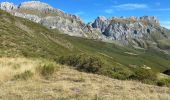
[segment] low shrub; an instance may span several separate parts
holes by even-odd
[[[155,84],[155,83],[157,80],[157,73],[149,69],[141,68],[143,67],[135,68],[126,68],[122,65],[113,65],[102,59],[94,56],[92,55],[84,54],[80,54],[78,55],[73,55],[60,57],[58,61],[61,64],[63,64],[75,67],[77,69],[80,71],[82,71],[92,73],[96,73],[102,75],[108,76],[109,77],[118,79],[122,80],[126,80],[130,79],[131,80],[136,80],[140,81],[144,83],[151,84]]]
[[[77,55],[73,55],[62,57],[60,57],[59,62],[61,64],[65,64],[67,65],[76,67],[79,71],[83,71],[91,73],[97,73],[103,65],[104,64],[99,57],[92,56],[92,55],[83,54],[79,54]]]
[[[26,70],[26,71],[20,74],[15,75],[14,78],[15,79],[16,79],[19,80],[17,79],[27,80],[33,76],[33,74],[30,70]]]
[[[88,72],[91,73],[95,73],[108,76],[109,77],[123,80],[128,79],[131,74],[132,76],[132,72],[129,69],[125,68],[122,66],[121,65],[116,67],[116,64],[115,66],[109,63],[106,63],[108,62],[104,60],[106,59],[102,59],[93,55],[85,54],[79,54],[77,55],[63,56],[59,58],[58,62],[61,64],[63,64],[75,67],[77,69],[80,71]]]
[[[160,86],[165,86],[170,87],[170,78],[163,78],[165,79],[161,79],[157,81],[157,85]]]
[[[121,72],[114,72],[112,75],[112,77],[117,79],[124,80],[128,79],[131,74],[127,72],[123,71],[119,71]]]
[[[103,72],[104,72],[103,75],[109,76],[109,77],[117,79],[124,80],[129,79],[129,76],[133,75],[132,74],[132,72],[128,69],[120,67],[113,67],[115,68],[110,67],[109,68],[104,71],[104,69]]]
[[[134,71],[133,76],[132,74],[129,78],[134,80],[138,80],[146,83],[152,82],[156,80],[157,80],[157,73],[152,71],[153,70],[141,68],[135,68]]]

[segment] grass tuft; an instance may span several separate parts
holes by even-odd
[[[42,76],[46,77],[46,78],[52,75],[53,75],[57,68],[53,63],[47,63],[43,65],[38,68],[38,70]]]
[[[26,70],[26,71],[20,74],[15,75],[14,78],[14,79],[19,80],[19,79],[23,80],[27,80],[33,76],[33,74],[30,70]]]

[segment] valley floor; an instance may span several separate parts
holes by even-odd
[[[71,100],[69,99],[76,100],[130,100],[169,100],[170,98],[170,89],[165,87],[160,87],[149,85],[143,84],[139,82],[131,81],[124,81],[113,79],[103,76],[85,73],[72,69],[67,66],[64,66],[56,64],[54,65],[58,67],[57,71],[47,79],[46,79],[37,73],[36,72],[36,67],[48,62],[49,63],[50,61],[41,60],[37,59],[15,58],[0,58],[0,99],[5,100],[59,100]],[[31,70],[34,74],[32,77],[27,80],[19,80],[13,79],[13,75],[24,72],[26,70]]]

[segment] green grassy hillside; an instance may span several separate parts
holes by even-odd
[[[118,70],[124,71],[117,74],[125,74],[125,75],[130,72],[135,67],[150,67],[155,71],[162,71],[170,68],[170,56],[167,54],[151,48],[147,50],[135,49],[129,47],[125,47],[117,45],[113,43],[107,43],[96,40],[85,39],[83,38],[73,37],[65,35],[58,31],[53,31],[46,28],[40,25],[27,20],[21,18],[15,17],[3,11],[0,11],[0,57],[8,56],[11,57],[19,56],[30,57],[40,57],[48,59],[57,60],[59,57],[64,56],[76,54],[85,53],[89,55],[99,57],[105,64],[105,66],[102,66],[102,73],[107,73],[111,71],[112,74]]]
[[[134,65],[141,66],[145,65],[149,66],[153,68],[157,68],[163,70],[169,68],[170,68],[169,63],[170,65],[170,59],[169,55],[166,54],[157,50],[150,48],[148,50],[144,50],[134,49],[130,47],[127,47],[119,46],[115,44],[111,43],[107,43],[99,41],[90,40],[82,38],[72,37],[64,35],[59,35],[63,38],[64,38],[69,41],[73,44],[74,44],[74,47],[78,50],[82,52],[91,53],[97,55],[101,55],[99,56],[105,57],[113,61],[117,62],[126,66]]]
[[[44,27],[41,26],[30,21],[20,18],[14,17],[2,11],[0,11],[0,39],[1,43],[0,48],[0,55],[3,56],[17,56],[21,55],[31,57],[44,57],[49,58],[53,57],[54,58],[59,55],[66,54],[71,51],[72,47],[72,45],[71,44],[60,37],[56,36],[56,33],[54,33]]]

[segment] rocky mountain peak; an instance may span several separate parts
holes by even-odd
[[[144,17],[140,17],[140,21],[143,21],[151,23],[149,24],[160,25],[159,20],[154,16],[142,16]]]
[[[161,27],[159,23],[159,21],[156,17],[152,16],[147,16],[137,17],[132,16],[128,17],[111,17],[107,19],[103,17],[97,17],[95,21],[92,23],[92,27],[95,29],[100,30],[99,34],[100,33],[101,33],[105,36],[108,37],[113,40],[125,40],[129,38],[142,38],[147,35],[156,31],[158,26],[159,28]]]
[[[132,16],[128,17],[111,17],[105,21],[111,21],[113,23],[130,24],[137,23],[141,23],[146,25],[151,24],[156,25],[160,25],[159,20],[154,16],[145,16],[139,17]]]
[[[106,21],[107,19],[103,16],[99,16],[99,18],[98,16],[96,20],[102,21]]]
[[[25,9],[36,10],[41,10],[48,9],[52,9],[54,8],[49,5],[45,3],[38,1],[27,1],[29,2],[24,2],[19,5],[19,8]]]
[[[17,5],[16,7],[13,3],[6,2],[2,2],[1,4],[0,2],[0,9],[4,10],[9,11],[16,9],[17,9]]]

